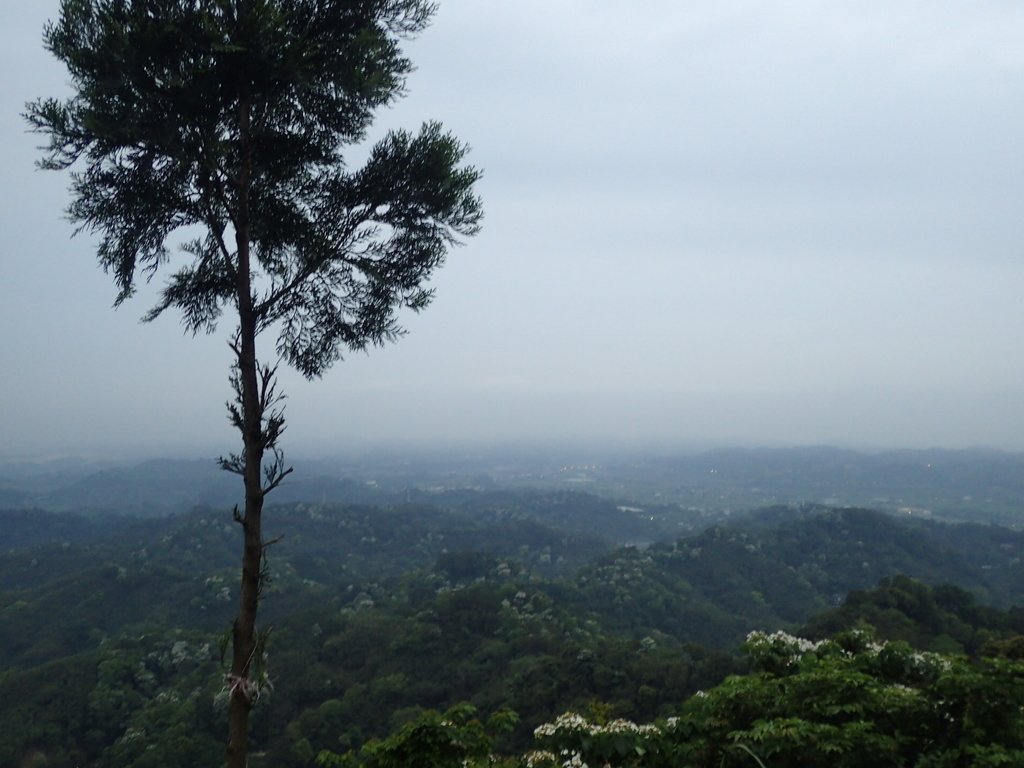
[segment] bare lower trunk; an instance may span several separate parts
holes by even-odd
[[[243,341],[239,363],[245,428],[244,453],[245,510],[241,519],[244,535],[239,611],[232,628],[232,661],[229,682],[227,766],[231,768],[243,768],[247,765],[249,718],[256,694],[252,671],[257,651],[256,620],[261,589],[263,557],[262,519],[263,497],[260,472],[263,456],[259,399],[257,395],[255,357],[246,354],[246,347],[255,347]]]
[[[229,681],[228,726],[229,730],[226,765],[230,768],[244,768],[247,764],[249,717],[255,693],[254,683],[250,677],[256,651],[256,619],[261,585],[262,549],[261,517],[263,501],[259,475],[260,462],[255,454],[259,453],[246,446],[246,468],[255,467],[255,472],[247,471],[245,476],[246,496],[245,511],[242,519],[244,542],[239,611],[233,623],[232,638],[232,661]]]
[[[238,371],[242,416],[244,449],[242,466],[245,490],[245,512],[238,516],[244,534],[239,610],[232,627],[232,664],[228,681],[230,693],[228,708],[229,734],[227,752],[227,768],[245,768],[248,742],[248,721],[257,690],[252,670],[260,661],[254,657],[259,652],[256,631],[257,610],[262,586],[264,546],[262,532],[262,512],[265,492],[261,486],[261,471],[264,449],[261,402],[259,398],[254,333],[247,339],[241,338]]]

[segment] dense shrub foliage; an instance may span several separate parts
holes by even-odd
[[[916,651],[904,643],[876,642],[867,631],[854,631],[816,642],[783,633],[751,633],[745,646],[752,670],[690,697],[676,715],[647,724],[609,718],[598,707],[589,717],[570,712],[534,729],[536,748],[518,757],[494,755],[492,731],[473,718],[472,708],[456,708],[443,715],[428,713],[383,741],[369,743],[359,752],[340,755],[325,751],[317,759],[321,766],[348,768],[453,768],[503,765],[527,768],[675,768],[705,766],[778,768],[892,766],[928,768],[1024,766],[1024,663],[992,657],[975,662],[961,656]],[[513,717],[505,712],[496,721],[507,725]]]

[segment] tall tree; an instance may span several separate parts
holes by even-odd
[[[35,130],[49,137],[41,168],[72,171],[70,217],[81,230],[99,235],[98,260],[116,281],[118,305],[134,294],[139,277],[149,278],[178,261],[147,321],[177,307],[191,333],[212,332],[226,307],[237,324],[231,340],[233,401],[228,404],[230,420],[242,435],[242,451],[222,457],[220,466],[243,477],[246,503],[234,513],[244,532],[240,604],[232,629],[227,765],[241,768],[246,762],[249,714],[259,690],[257,670],[261,648],[255,620],[266,568],[261,516],[265,497],[289,474],[278,444],[285,422],[275,383],[277,362],[283,360],[309,378],[318,377],[345,352],[382,344],[402,334],[395,315],[402,307],[421,310],[432,298],[425,283],[460,237],[475,235],[482,215],[473,188],[480,173],[463,163],[467,148],[435,123],[427,123],[415,134],[395,130],[373,146],[362,168],[349,169],[343,151],[363,141],[375,109],[399,98],[411,66],[399,43],[424,30],[436,7],[426,0],[62,0],[58,19],[45,27],[44,44],[69,70],[73,93],[67,100],[45,99],[28,104],[26,118]],[[276,346],[269,358],[257,355],[257,339],[265,332],[276,334]]]

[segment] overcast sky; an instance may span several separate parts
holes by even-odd
[[[1014,1],[647,0],[630,3],[601,0],[443,0],[432,27],[406,48],[417,65],[405,101],[380,115],[380,130],[438,119],[473,147],[472,161],[483,169],[484,229],[437,273],[435,304],[406,321],[409,335],[393,347],[348,357],[318,382],[285,376],[290,422],[284,445],[294,452],[322,452],[409,441],[542,441],[665,446],[694,444],[996,447],[1024,450],[1024,4]],[[40,138],[29,134],[20,115],[28,99],[66,93],[64,71],[40,46],[43,22],[56,14],[57,0],[3,0],[0,4],[0,231],[0,456],[119,452],[213,454],[238,441],[226,421],[229,324],[212,337],[186,337],[173,314],[143,326],[152,289],[113,312],[113,282],[96,267],[93,241],[69,237],[67,175],[33,170]]]

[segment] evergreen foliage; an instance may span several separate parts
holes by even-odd
[[[472,192],[480,173],[462,164],[467,148],[432,121],[416,132],[392,131],[372,147],[363,168],[349,169],[343,152],[364,139],[374,111],[399,97],[412,64],[401,52],[400,42],[424,30],[435,8],[425,0],[371,0],[367,2],[322,2],[307,0],[62,0],[58,19],[45,29],[45,45],[69,70],[73,93],[67,100],[45,99],[28,105],[29,125],[49,138],[42,168],[72,171],[71,219],[83,230],[99,235],[98,260],[115,279],[118,305],[135,293],[138,276],[153,277],[172,260],[171,247],[182,238],[185,257],[168,279],[147,321],[174,307],[191,333],[213,332],[226,307],[234,313],[231,421],[242,437],[242,449],[219,459],[221,467],[244,478],[245,506],[234,514],[243,529],[244,542],[239,611],[233,624],[231,669],[228,673],[228,766],[244,768],[261,642],[255,623],[266,570],[262,515],[264,499],[290,473],[278,444],[285,426],[281,395],[275,387],[277,363],[284,360],[310,379],[319,376],[346,352],[394,340],[402,331],[395,312],[426,307],[433,293],[424,285],[458,239],[478,232],[481,201]],[[257,355],[257,338],[268,330],[277,336],[274,356]]]

